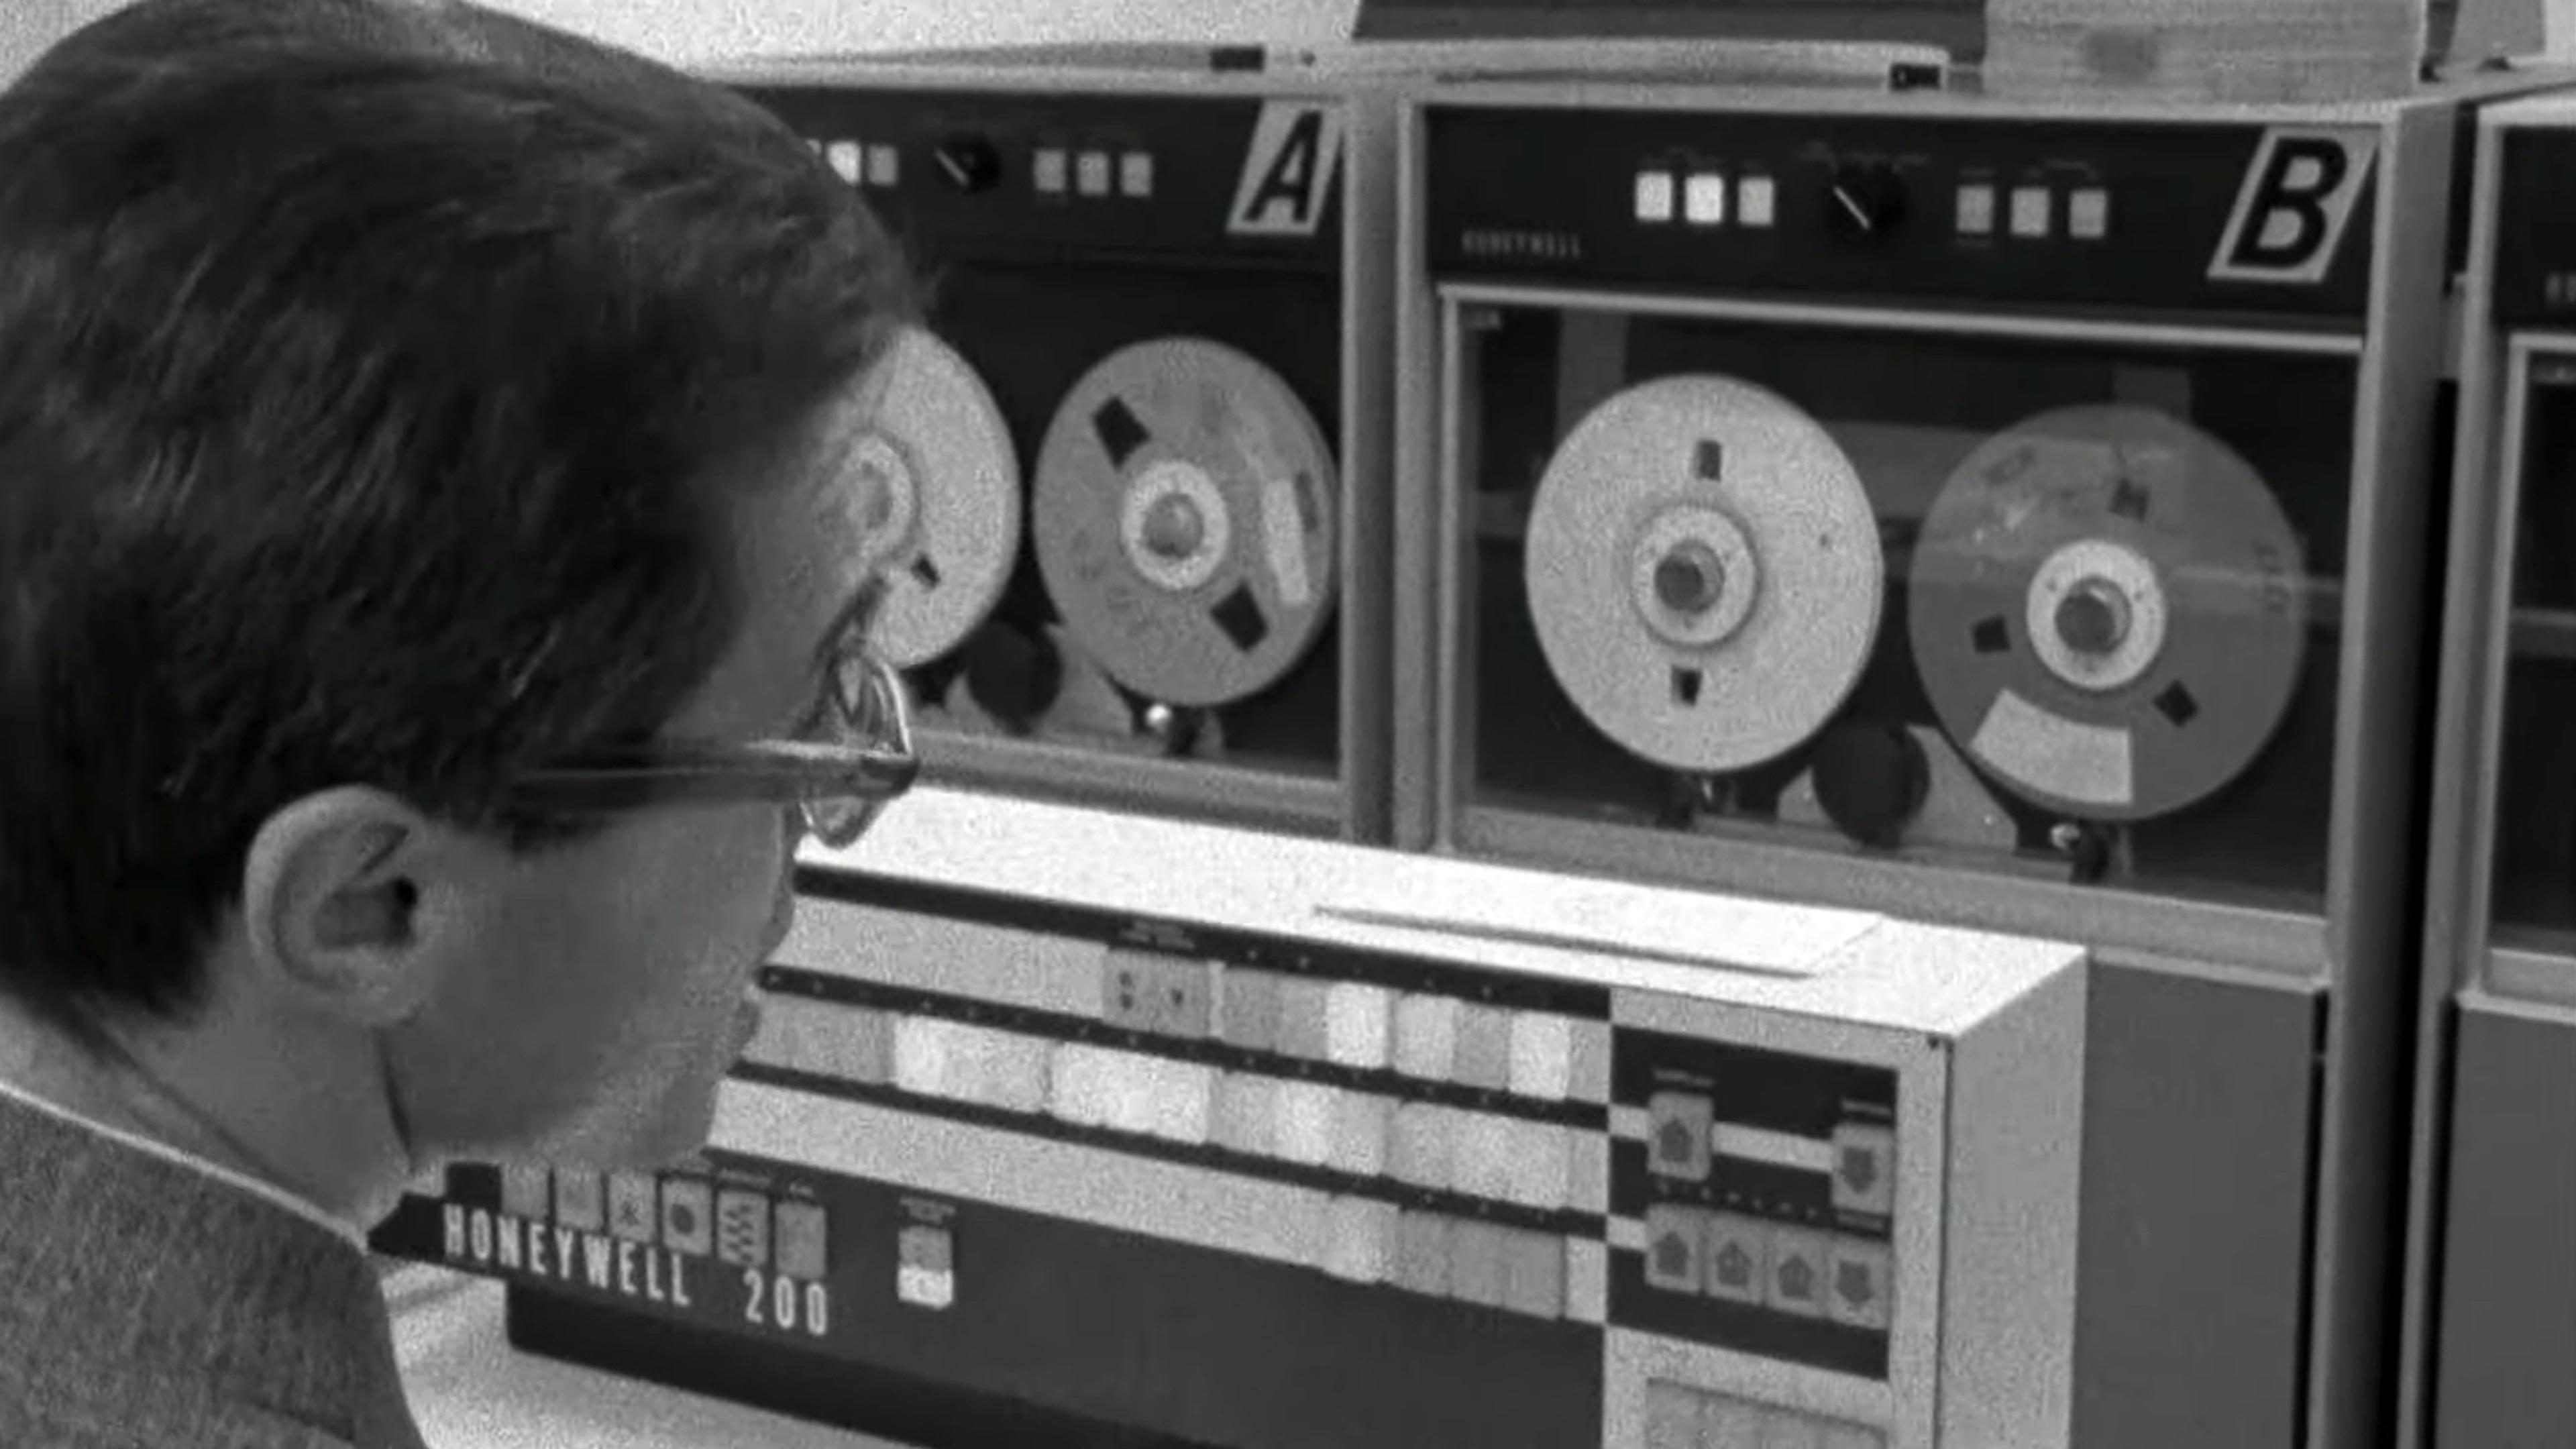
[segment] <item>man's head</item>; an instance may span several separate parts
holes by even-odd
[[[198,1030],[377,1055],[422,1157],[543,1151],[590,1162],[653,1160],[694,1147],[734,1038],[731,1007],[784,920],[797,817],[776,803],[704,803],[566,816],[515,788],[555,760],[651,740],[790,737],[814,713],[817,652],[854,589],[835,454],[867,414],[866,375],[910,309],[902,265],[860,204],[799,142],[742,102],[647,63],[465,7],[381,0],[151,0],[67,40],[0,98],[0,681],[0,992],[66,1031]]]

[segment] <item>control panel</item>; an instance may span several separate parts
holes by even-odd
[[[2576,326],[2576,130],[2517,128],[2500,132],[2501,181],[2496,213],[2495,320],[2504,326]]]
[[[939,90],[844,83],[830,86],[746,85],[738,89],[810,142],[902,234],[921,244],[936,242],[938,262],[985,247],[1066,257],[1160,254],[1339,272],[1343,263],[1340,223],[1344,106],[1331,98]]]
[[[921,1441],[1361,1449],[1536,1444],[1634,1449],[1782,1443],[1813,1449],[1930,1449],[2064,1436],[2076,1186],[2068,1102],[2081,1096],[2082,957],[2071,950],[1825,912],[1725,902],[1744,972],[1330,920],[1287,907],[1141,915],[1139,892],[1012,889],[941,860],[925,871],[810,872],[794,933],[763,976],[763,1025],[723,1092],[714,1144],[698,1160],[652,1175],[473,1167],[402,1210],[379,1246],[511,1281],[519,1346]],[[1032,849],[1144,881],[1212,883],[1270,851],[1155,840],[1105,815]],[[1379,889],[1390,858],[1357,850],[1333,863],[1271,860],[1234,900]],[[1512,894],[1520,873],[1407,858],[1427,897]],[[1618,886],[1589,896],[1623,914],[1671,914],[1708,903]],[[1028,845],[1061,816],[981,832]]]
[[[1437,280],[1556,280],[1890,301],[2252,315],[2300,325],[2359,324],[2367,302],[2380,130],[2372,126],[2282,126],[2176,118],[2163,124],[1977,114],[1926,98],[1924,116],[1435,104],[1426,109],[1426,264]]]

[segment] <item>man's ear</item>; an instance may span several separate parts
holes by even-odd
[[[383,1027],[407,1018],[431,997],[471,947],[497,881],[493,857],[501,850],[425,817],[401,799],[378,790],[348,786],[303,797],[269,816],[253,839],[244,867],[241,919],[248,968],[260,987],[301,1007],[357,1026]]]

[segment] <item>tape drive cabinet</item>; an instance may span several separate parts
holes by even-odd
[[[763,1028],[723,1091],[707,1160],[655,1177],[460,1169],[442,1201],[413,1200],[386,1232],[395,1250],[506,1278],[518,1347],[934,1446],[1206,1446],[1210,1449],[1698,1449],[1702,1444],[1897,1449],[2064,1445],[2069,1407],[2086,959],[2078,948],[1835,911],[1630,886],[1201,824],[933,789],[897,808],[853,853],[811,860],[796,929],[767,973]]]
[[[880,428],[851,463],[883,483],[859,534],[893,587],[872,643],[905,671],[921,706],[924,757],[937,778],[980,788],[1369,840],[1386,838],[1387,569],[1392,155],[1389,110],[1376,83],[1210,71],[1144,48],[1111,62],[1035,50],[962,61],[772,61],[705,68],[807,137],[886,221],[929,281],[931,308],[891,357]]]
[[[2531,83],[2506,76],[2466,93],[2339,107],[2048,106],[1949,93],[1829,96],[1603,84],[1450,86],[1405,111],[1398,573],[1434,581],[1399,619],[1398,841],[1440,851],[1898,913],[1987,929],[2071,933],[2095,951],[2077,1441],[2093,1449],[2190,1443],[2341,1444],[2379,1422],[2410,975],[2419,731],[2446,235],[2464,112]]]
[[[2427,917],[2405,1371],[2397,1444],[2446,1448],[2563,1443],[2576,1421],[2576,1382],[2530,1366],[2576,1362],[2576,950],[2576,572],[2576,102],[2556,96],[2491,109],[2482,126],[2463,332],[2461,420],[2455,470]]]

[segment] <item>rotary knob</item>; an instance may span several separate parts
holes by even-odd
[[[1000,181],[1002,169],[1001,155],[992,142],[979,136],[952,136],[937,143],[932,154],[934,169],[945,184],[958,192],[973,193],[989,190]]]
[[[1906,183],[1893,166],[1882,163],[1846,163],[1835,167],[1830,177],[1825,200],[1825,223],[1831,232],[1852,238],[1873,238],[1887,234],[1903,221],[1906,210]]]

